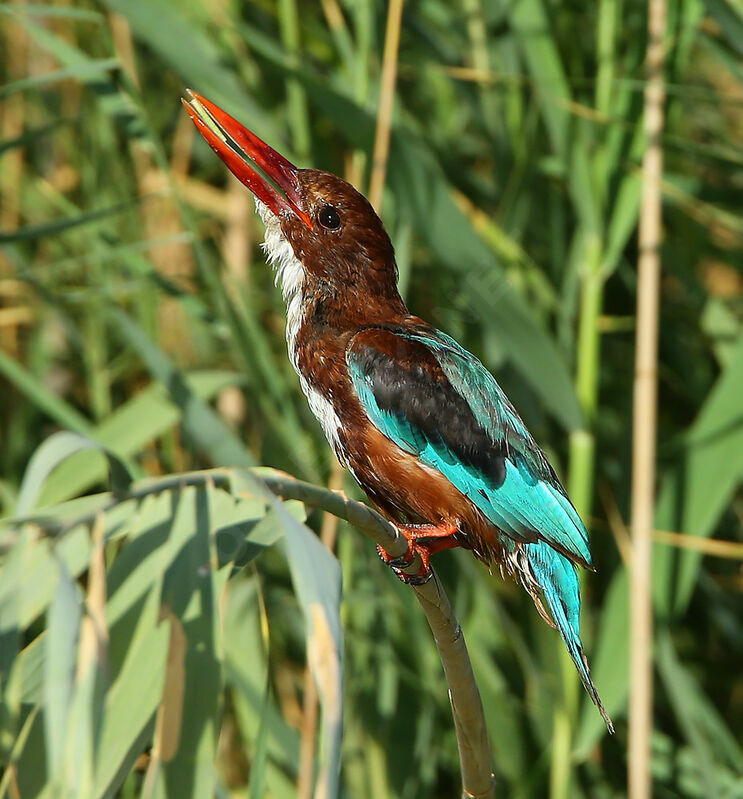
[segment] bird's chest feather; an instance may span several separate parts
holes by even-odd
[[[344,465],[348,465],[347,446],[349,435],[361,422],[362,410],[354,395],[344,357],[344,345],[337,335],[319,335],[309,320],[301,319],[295,330],[289,317],[287,328],[287,340],[290,359],[299,377],[302,390],[306,397],[311,410],[320,423],[328,441],[339,459]]]

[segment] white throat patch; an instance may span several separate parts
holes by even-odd
[[[304,319],[303,291],[305,279],[304,267],[295,254],[291,245],[282,233],[278,217],[263,203],[255,197],[256,208],[266,228],[265,236],[262,247],[269,263],[276,271],[276,282],[281,288],[283,297],[287,306],[287,321],[286,336],[290,360],[299,377],[302,390],[307,398],[310,408],[320,423],[328,441],[340,459],[343,460],[338,435],[340,423],[332,405],[318,390],[311,385],[300,371],[296,343],[297,335]]]
[[[263,203],[255,198],[256,208],[266,228],[265,236],[262,247],[269,263],[276,271],[276,284],[280,285],[284,299],[287,305],[287,325],[286,334],[290,358],[297,369],[295,346],[296,336],[302,321],[303,303],[304,268],[290,245],[282,233],[278,217]]]

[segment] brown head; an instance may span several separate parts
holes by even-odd
[[[314,297],[337,306],[337,312],[353,309],[366,315],[379,316],[404,313],[405,308],[396,289],[397,272],[392,245],[381,221],[368,201],[349,183],[330,173],[312,169],[299,169],[217,106],[191,91],[191,100],[183,102],[198,130],[228,167],[255,195],[259,212],[267,226],[265,249],[277,266],[285,295],[291,291],[291,282],[301,280],[303,297]],[[255,170],[257,165],[275,186]]]

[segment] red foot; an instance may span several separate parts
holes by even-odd
[[[454,537],[459,531],[456,524],[447,522],[437,525],[430,524],[422,525],[397,525],[397,529],[406,537],[409,543],[407,551],[401,557],[391,558],[381,546],[377,546],[377,550],[382,560],[391,567],[400,580],[407,584],[420,585],[428,581],[431,577],[430,562],[431,555],[439,551],[456,547],[460,544]],[[410,575],[402,571],[413,563],[416,553],[421,557],[421,567],[418,573],[414,575]]]

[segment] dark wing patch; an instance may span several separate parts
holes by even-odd
[[[494,488],[500,486],[505,476],[505,442],[496,442],[476,419],[466,400],[452,387],[436,359],[425,346],[381,329],[363,331],[353,348],[355,362],[370,384],[373,394],[380,409],[405,420],[421,436],[420,449],[424,449],[427,443],[442,445],[441,450],[448,451],[459,461],[478,470]]]

